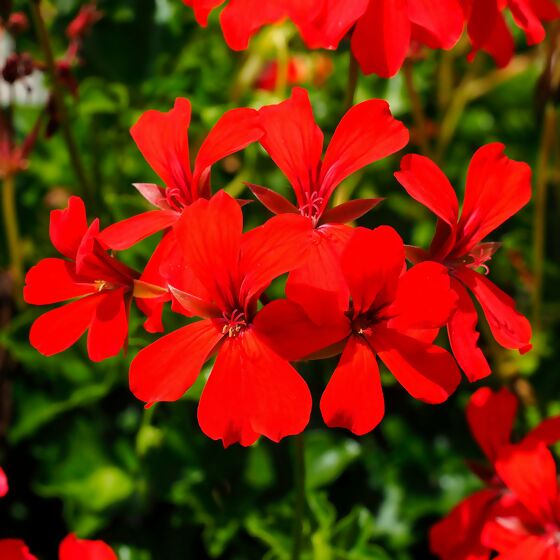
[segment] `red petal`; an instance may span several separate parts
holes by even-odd
[[[170,210],[169,206],[167,202],[165,189],[155,184],[145,183],[135,183],[133,185],[143,197],[145,199],[151,204],[163,210]]]
[[[544,420],[535,428],[528,433],[524,439],[525,442],[543,443],[548,446],[556,444],[560,439],[560,416],[555,416]]]
[[[50,216],[50,226],[49,233],[51,241],[55,248],[63,255],[74,260],[82,239],[88,230],[85,208],[83,201],[78,196],[73,196],[69,198],[67,208],[63,210],[52,210]]]
[[[289,300],[275,300],[264,307],[256,316],[254,320],[254,325],[260,336],[279,356],[290,361],[301,360],[331,346],[347,337],[350,333],[350,324],[347,318],[341,314],[338,323],[323,326],[319,326],[311,321],[301,306]]]
[[[394,298],[398,279],[405,265],[404,246],[401,238],[393,228],[386,226],[381,226],[373,230],[368,230],[364,228],[356,228],[342,256],[342,270],[347,282],[354,305],[355,314],[368,311],[372,306],[378,307],[383,304],[390,303]]]
[[[128,335],[128,310],[129,304],[125,300],[125,290],[121,288],[100,293],[101,297],[90,325],[88,335],[88,355],[92,361],[98,362],[110,357],[117,355],[126,343]]]
[[[59,549],[59,560],[117,560],[117,556],[113,550],[105,543],[99,540],[80,540],[73,534],[69,534],[61,543]]]
[[[498,491],[489,489],[485,489],[475,493],[461,502],[451,511],[449,515],[432,527],[430,533],[430,550],[442,560],[489,560],[491,550],[484,546],[481,541],[482,530],[489,517],[491,503],[498,498]]]
[[[277,442],[284,437],[302,432],[308,423],[311,410],[311,395],[305,382],[292,366],[273,352],[259,337],[255,331],[249,329],[239,336],[226,339],[218,354],[215,364],[201,397],[198,412],[199,423],[204,433],[214,440],[221,439],[226,447],[237,442],[244,446],[251,445],[261,435]]]
[[[222,12],[220,20],[225,39],[229,47],[234,50],[243,50],[247,48],[250,39],[254,33],[263,26],[277,21],[288,15],[284,0],[268,0],[264,3],[258,0],[231,0]]]
[[[471,290],[481,306],[494,337],[498,343],[506,348],[518,349],[524,353],[530,348],[532,332],[530,322],[515,309],[515,301],[502,291],[485,276],[464,267],[455,269],[455,276]]]
[[[163,112],[152,110],[145,112],[131,129],[131,134],[139,149],[146,160],[163,181],[168,188],[178,187],[186,198],[193,196],[190,190],[191,176],[189,161],[188,129],[190,124],[191,112],[190,102],[183,98],[177,98],[173,108],[167,112]]]
[[[214,304],[196,296],[182,291],[171,286],[169,286],[171,294],[184,309],[188,312],[189,316],[196,316],[206,318],[218,318],[222,315],[220,309]]]
[[[235,306],[238,293],[233,294],[235,277],[237,273],[243,222],[242,212],[238,203],[223,191],[219,191],[211,200],[200,199],[186,209],[175,227],[176,236],[184,258],[184,265],[191,269],[200,282],[205,286],[217,304],[223,309]]]
[[[358,199],[348,201],[330,209],[328,209],[324,212],[320,221],[320,224],[344,224],[358,219],[366,214],[385,199],[380,198],[374,199]]]
[[[349,305],[349,291],[340,264],[340,256],[353,233],[352,229],[346,226],[335,226],[327,225],[313,230],[312,234],[313,238],[305,259],[305,264],[290,273],[286,286],[286,294],[289,299],[300,304],[312,321],[319,325],[336,323],[347,310]]]
[[[350,337],[338,364],[322,396],[320,406],[325,423],[330,427],[346,428],[356,435],[363,435],[374,429],[381,421],[384,415],[384,402],[379,371],[373,350],[363,338],[355,335]]]
[[[451,289],[450,278],[447,268],[438,263],[427,261],[413,267],[400,277],[397,287],[396,298],[388,313],[396,317],[390,321],[390,325],[401,329],[439,329],[447,323],[457,304],[457,296]]]
[[[537,16],[541,21],[552,21],[556,19],[560,18],[560,8],[554,0],[529,0],[530,5]]]
[[[429,158],[418,155],[407,155],[402,158],[400,171],[394,175],[410,196],[426,207],[450,226],[451,229],[455,228],[458,220],[458,201],[454,190],[448,179],[438,166]]]
[[[556,466],[553,456],[543,443],[537,446],[530,442],[504,448],[495,464],[497,473],[506,485],[526,508],[535,516],[537,520],[545,526],[549,523],[555,525],[558,500],[558,486]]]
[[[524,534],[514,534],[510,530],[501,526],[501,519],[489,523],[485,528],[483,533],[485,541],[492,544],[494,549],[503,552],[497,557],[497,560],[558,560],[556,547],[550,543],[550,539],[546,536],[536,536]],[[504,537],[504,533],[510,535]]]
[[[310,18],[308,13],[298,14],[292,12],[292,17],[299,29],[308,48],[316,49],[317,48],[336,49],[339,43],[358,19],[363,15],[370,0],[324,0],[319,10],[315,6]],[[300,2],[295,2],[296,6]]]
[[[531,169],[526,163],[514,161],[504,155],[504,144],[494,143],[480,148],[473,157],[469,168],[463,208],[458,228],[456,255],[464,255],[479,242],[517,212],[528,203],[531,197]]]
[[[0,539],[0,557],[3,560],[38,560],[35,556],[31,554],[28,547],[23,541],[14,539]]]
[[[408,3],[408,14],[411,21],[414,25],[413,30],[413,37],[431,48],[451,49],[458,41],[462,33],[464,25],[464,19],[463,12],[458,0],[445,0],[434,3],[430,0],[416,0]]]
[[[195,17],[197,21],[201,26],[206,27],[208,21],[208,17],[211,11],[220,5],[225,1],[223,0],[183,0],[184,4],[194,9]]]
[[[382,100],[372,99],[361,103],[353,107],[344,115],[336,129],[326,151],[320,175],[321,193],[324,200],[328,200],[336,187],[346,178],[358,170],[403,148],[409,142],[409,132],[403,124],[392,116],[388,103]]]
[[[394,76],[400,69],[410,48],[411,26],[408,14],[408,0],[370,0],[369,6],[363,17],[359,19],[352,35],[352,51],[365,75],[374,73],[381,77],[388,78]]]
[[[275,278],[298,267],[303,263],[312,240],[313,230],[310,220],[299,215],[283,214],[272,218],[264,225],[254,229],[244,235],[242,241],[239,268],[243,278],[240,293],[240,298],[247,306],[251,299],[259,296]]]
[[[472,396],[466,410],[467,419],[473,436],[491,463],[495,462],[501,450],[509,444],[517,410],[517,398],[505,388],[497,392],[493,392],[490,388],[485,387],[476,391]]]
[[[314,192],[317,181],[317,172],[321,158],[323,143],[323,134],[315,122],[307,91],[301,88],[294,88],[291,98],[279,104],[264,107],[259,110],[262,126],[265,132],[261,140],[262,145],[276,164],[284,173],[294,189],[299,207],[303,206],[307,201],[304,194]]]
[[[511,12],[516,23],[525,33],[528,45],[534,45],[540,43],[545,39],[546,33],[544,27],[530,4],[529,0],[509,0],[508,4]]]
[[[195,161],[193,176],[193,190],[198,189],[199,195],[205,198],[210,198],[209,177],[210,167],[218,161],[244,148],[251,143],[260,139],[263,134],[258,113],[255,109],[241,108],[228,111],[219,119],[207,136],[201,146]]]
[[[98,240],[105,246],[115,250],[125,250],[148,237],[173,225],[179,217],[179,214],[173,211],[152,210],[121,221],[106,228],[98,234]]]
[[[293,213],[299,213],[299,210],[289,201],[281,195],[267,188],[252,184],[246,184],[258,200],[269,210],[274,214]]]
[[[469,294],[458,281],[452,279],[453,289],[458,297],[457,307],[448,324],[448,336],[454,356],[470,382],[475,382],[487,376],[491,373],[490,367],[483,353],[478,344],[480,334],[476,329],[478,321],[478,314]]]
[[[223,336],[221,332],[211,320],[204,320],[187,325],[163,337],[140,351],[131,363],[129,377],[130,389],[137,398],[149,404],[160,401],[176,401],[190,388],[197,378],[202,366]]]
[[[97,292],[96,286],[80,278],[75,271],[75,263],[60,259],[48,258],[42,260],[28,271],[25,281],[24,294],[24,299],[27,303],[35,305],[44,305],[67,300]]]
[[[88,296],[50,311],[40,316],[33,324],[30,331],[30,344],[43,355],[51,356],[65,350],[74,344],[82,335],[90,325],[97,306],[101,301],[103,294],[98,294]]]
[[[0,498],[2,498],[6,496],[9,490],[9,487],[7,478],[5,473],[3,469],[0,466]]]
[[[396,331],[379,325],[372,329],[372,333],[368,340],[381,360],[412,397],[430,404],[438,404],[444,402],[454,392],[461,380],[460,373],[451,355],[440,347],[419,341]]]

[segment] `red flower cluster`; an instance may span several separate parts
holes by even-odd
[[[443,403],[461,382],[454,356],[434,343],[439,330],[447,325],[455,357],[472,381],[490,372],[477,343],[476,314],[467,289],[479,300],[496,339],[507,348],[529,349],[531,327],[515,310],[512,301],[479,272],[497,247],[481,240],[526,203],[530,195],[530,171],[526,165],[506,158],[501,145],[485,146],[473,157],[461,219],[454,191],[434,163],[418,156],[406,156],[397,177],[409,192],[441,218],[430,251],[405,246],[397,231],[385,225],[372,230],[347,225],[378,205],[379,199],[353,200],[332,208],[329,202],[338,185],[356,171],[405,147],[410,134],[382,100],[370,100],[352,107],[342,118],[323,155],[323,133],[315,122],[306,90],[295,88],[291,98],[277,105],[229,111],[218,122],[202,144],[191,172],[187,134],[190,117],[190,102],[179,98],[170,113],[147,111],[132,129],[132,137],[165,185],[135,185],[156,209],[125,220],[100,232],[97,219],[88,227],[81,199],[71,197],[68,208],[51,214],[51,241],[64,258],[46,258],[28,272],[24,294],[27,302],[40,305],[73,300],[39,317],[31,329],[31,343],[46,356],[67,349],[88,329],[88,352],[94,361],[113,356],[126,346],[129,308],[133,298],[147,317],[146,330],[162,332],[161,311],[165,304],[190,319],[187,325],[166,335],[139,352],[130,366],[130,388],[145,403],[177,400],[194,384],[205,361],[217,357],[201,397],[197,416],[202,430],[213,439],[250,446],[261,434],[275,441],[303,430],[309,419],[312,401],[308,387],[290,362],[342,354],[320,403],[325,423],[363,434],[375,428],[385,414],[378,360],[382,361],[412,397],[430,403]],[[236,201],[222,191],[212,196],[210,178],[212,164],[258,140],[287,178],[295,194],[295,204],[265,186],[249,185],[256,197],[276,216],[243,234],[242,201]],[[161,230],[163,237],[142,274],[123,265],[108,249],[122,250]],[[275,279],[288,273],[284,299],[272,301],[265,292]],[[407,271],[406,256],[414,265]]]
[[[221,24],[226,41],[233,50],[246,49],[250,38],[262,26],[288,18],[296,24],[308,48],[324,48],[335,49],[346,34],[350,32],[352,51],[365,74],[374,73],[382,77],[391,77],[398,72],[408,54],[421,46],[433,49],[451,49],[459,40],[466,24],[469,38],[472,44],[471,60],[479,49],[489,53],[500,67],[507,65],[513,56],[514,48],[513,37],[507,26],[504,11],[509,8],[517,25],[525,31],[528,44],[533,45],[542,41],[546,34],[542,23],[560,18],[560,10],[553,0],[440,0],[434,3],[423,0],[269,0],[264,6],[256,0],[229,0],[221,15]],[[183,0],[186,5],[193,8],[198,22],[205,27],[210,12],[225,0]]]
[[[560,417],[548,418],[516,444],[510,443],[517,409],[517,399],[505,388],[496,393],[484,387],[472,396],[467,409],[467,419],[473,435],[487,458],[488,463],[470,462],[471,469],[484,483],[485,487],[464,500],[444,519],[433,527],[430,536],[432,550],[441,560],[490,560],[493,551],[500,554],[499,558],[506,560],[554,560],[560,558],[560,499],[555,461],[547,447],[560,440]]]

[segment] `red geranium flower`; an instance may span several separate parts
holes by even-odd
[[[359,435],[365,434],[377,426],[384,414],[384,402],[376,356],[380,359],[413,397],[429,403],[442,403],[454,391],[460,380],[460,374],[451,354],[433,344],[439,328],[446,323],[455,306],[455,300],[445,268],[437,263],[422,263],[405,272],[405,256],[403,241],[391,227],[381,226],[372,231],[362,228],[355,229],[342,255],[341,268],[346,284],[344,292],[345,306],[341,307],[337,297],[331,300],[330,322],[319,327],[309,319],[308,308],[314,309],[314,290],[308,290],[308,301],[299,305],[288,299],[274,301],[262,310],[256,320],[256,326],[264,332],[270,344],[285,358],[295,360],[314,355],[342,352],[339,363],[321,399],[321,410],[326,424],[331,427],[344,427]]]
[[[303,38],[309,48],[336,48],[339,42],[346,34],[355,22],[365,11],[368,0],[268,0],[264,3],[257,0],[230,0],[220,15],[222,29],[228,46],[234,50],[246,49],[252,35],[265,25],[274,23],[289,17],[298,27]],[[196,19],[200,25],[206,26],[210,12],[225,2],[222,0],[182,0],[187,5],[194,9]]]
[[[314,319],[321,323],[326,308],[319,297],[321,293],[337,292],[344,306],[344,280],[339,270],[339,256],[352,231],[345,223],[360,217],[379,203],[381,199],[354,200],[329,209],[329,201],[337,186],[354,172],[403,148],[408,143],[409,133],[402,123],[392,117],[388,104],[381,100],[370,100],[359,104],[349,110],[338,125],[323,158],[323,134],[315,122],[307,91],[300,88],[294,88],[291,98],[277,105],[263,107],[259,113],[264,134],[260,142],[288,179],[295,193],[297,206],[273,191],[254,185],[249,185],[253,192],[265,206],[275,214],[298,213],[309,219],[314,229],[305,265],[290,274],[287,287],[287,296],[294,301],[302,300],[309,303],[308,292],[310,288],[321,288],[321,292],[315,291]]]
[[[448,326],[449,339],[456,359],[471,382],[490,374],[490,368],[482,352],[477,345],[479,334],[476,330],[477,313],[466,289],[470,290],[481,306],[496,341],[505,348],[518,349],[523,353],[531,349],[531,327],[527,319],[515,310],[515,302],[476,269],[488,270],[487,264],[500,244],[482,242],[488,235],[528,203],[531,195],[531,170],[527,164],[512,160],[505,156],[503,144],[494,143],[480,148],[473,157],[469,169],[462,212],[460,218],[458,200],[451,184],[435,163],[423,156],[411,155],[403,157],[401,171],[394,174],[410,195],[439,217],[436,232],[429,251],[411,247],[407,251],[407,256],[411,261],[434,260],[446,265],[452,278],[452,286],[459,299],[459,304]]]
[[[429,2],[425,0],[369,0],[367,11],[358,21],[352,35],[352,51],[365,75],[373,73],[386,78],[394,76],[400,69],[413,43],[420,43],[432,49],[451,49],[460,38],[464,25],[464,18],[459,0],[440,0],[436,2]]]
[[[0,466],[0,498],[6,496],[7,492],[8,494],[9,488],[8,481],[5,473],[3,469]]]
[[[173,401],[179,399],[193,384],[206,360],[217,351],[217,359],[201,397],[198,412],[199,425],[210,438],[222,440],[225,446],[237,442],[250,446],[261,434],[277,442],[283,437],[301,432],[307,424],[311,407],[311,396],[304,381],[290,364],[273,352],[263,339],[255,321],[258,317],[257,300],[273,279],[294,268],[301,262],[311,231],[308,221],[298,216],[277,216],[263,226],[242,235],[242,213],[238,202],[222,191],[209,200],[199,200],[185,210],[175,229],[182,263],[169,272],[169,282],[174,295],[189,313],[204,318],[163,337],[138,353],[130,367],[130,387],[135,396],[149,404],[159,401]]]
[[[516,397],[506,389],[495,392],[488,388],[481,388],[473,394],[467,407],[466,415],[471,432],[487,459],[487,464],[472,461],[468,462],[470,469],[485,483],[485,488],[475,493],[458,504],[447,517],[433,526],[430,535],[431,550],[442,560],[489,560],[491,549],[482,543],[481,536],[485,524],[493,518],[497,501],[510,504],[511,498],[506,491],[506,487],[496,466],[499,457],[510,445],[518,405]],[[522,440],[524,444],[534,446],[540,444],[551,445],[560,440],[560,415],[543,421]]]
[[[191,116],[191,105],[187,99],[180,98],[175,101],[174,108],[167,112],[151,110],[143,114],[131,130],[131,134],[142,154],[164,183],[164,188],[154,184],[134,184],[143,197],[158,209],[139,214],[112,225],[101,232],[99,238],[102,243],[115,250],[126,249],[145,238],[165,229],[166,233],[156,249],[141,278],[145,282],[159,284],[162,280],[159,270],[162,263],[175,255],[175,242],[169,228],[177,221],[185,208],[200,198],[209,198],[211,194],[210,174],[212,165],[221,159],[242,149],[262,136],[262,132],[258,124],[258,113],[252,109],[235,109],[225,113],[209,133],[199,150],[191,172],[188,133]],[[168,297],[140,303],[142,311],[149,317],[144,326],[151,332],[161,332],[163,328],[161,321],[161,312]]]
[[[42,354],[49,356],[65,350],[73,344],[88,330],[88,354],[92,360],[99,361],[117,354],[126,344],[128,332],[128,314],[132,297],[157,297],[166,290],[137,280],[139,274],[109,255],[98,242],[99,220],[95,220],[88,228],[83,200],[75,196],[70,198],[67,209],[51,211],[50,238],[54,246],[66,259],[56,258],[45,258],[27,272],[24,299],[28,304],[45,305],[69,300],[73,302],[43,314],[33,323],[30,333],[30,343]]]
[[[513,55],[515,47],[513,37],[507,25],[504,13],[506,8],[509,8],[515,22],[525,33],[528,45],[532,45],[542,42],[545,37],[545,30],[542,23],[560,18],[560,10],[554,0],[461,0],[467,21],[467,31],[472,44],[471,61],[479,50],[485,51],[492,56],[498,66],[503,67],[509,63]]]
[[[560,560],[560,495],[558,484],[556,463],[551,453],[544,444],[536,445],[530,443],[511,447],[502,452],[496,463],[497,472],[517,501],[512,504],[505,504],[496,508],[494,519],[485,526],[482,536],[482,542],[490,549],[499,553],[499,558],[505,560]]]
[[[31,554],[28,547],[23,541],[15,539],[0,539],[0,557],[3,560],[38,560],[35,556]]]

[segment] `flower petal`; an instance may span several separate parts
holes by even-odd
[[[128,336],[128,319],[129,301],[125,302],[125,292],[123,288],[101,292],[100,299],[89,328],[88,337],[88,355],[92,361],[98,362],[118,354],[126,344]]]
[[[300,215],[282,214],[272,218],[263,225],[244,234],[241,245],[241,253],[239,268],[243,278],[240,293],[240,298],[247,306],[249,301],[260,295],[275,278],[302,265],[312,242],[313,229],[310,220]]]
[[[312,405],[310,392],[304,380],[292,366],[272,351],[260,338],[256,331],[249,329],[239,336],[226,339],[219,352],[216,362],[201,396],[198,412],[199,423],[205,435],[216,440],[221,439],[225,447],[237,442],[244,446],[251,445],[261,435],[277,442],[284,437],[301,433],[308,423]]]
[[[502,450],[495,464],[496,471],[500,478],[519,500],[535,517],[543,526],[556,523],[556,516],[558,500],[558,484],[555,460],[550,452],[543,443],[536,446],[531,442],[516,445],[512,445]]]
[[[189,268],[208,291],[217,304],[223,309],[236,305],[237,293],[233,293],[237,273],[243,224],[242,212],[238,203],[223,191],[219,191],[211,200],[200,199],[184,210],[181,218],[175,225],[175,233],[184,261],[183,265]],[[173,286],[188,292],[184,287],[175,284]]]
[[[30,331],[30,344],[43,355],[51,356],[65,350],[74,344],[88,328],[93,318],[97,306],[101,301],[103,294],[100,293],[84,297],[43,314],[33,324]]]
[[[320,175],[321,195],[325,204],[336,187],[345,179],[358,170],[374,162],[390,155],[402,149],[409,142],[409,132],[403,124],[392,116],[388,102],[377,99],[372,99],[354,106],[344,115],[336,129],[326,151]]]
[[[457,306],[447,326],[449,339],[453,354],[459,365],[466,375],[470,382],[475,382],[487,376],[491,373],[490,367],[482,351],[478,345],[480,334],[476,329],[478,321],[478,314],[469,294],[459,281],[452,279],[452,287],[458,297]]]
[[[505,388],[497,392],[493,392],[490,388],[484,387],[473,393],[466,410],[466,416],[471,431],[478,444],[491,463],[495,462],[501,450],[509,444],[516,416],[518,403],[516,397]]]
[[[9,490],[8,480],[4,471],[0,466],[0,498],[2,498],[6,496]]]
[[[498,491],[491,489],[484,489],[473,494],[459,503],[446,517],[432,527],[430,531],[430,547],[432,552],[442,560],[489,560],[491,550],[482,544],[481,539],[482,530],[489,517],[492,502],[499,497]]]
[[[385,199],[379,198],[373,199],[361,199],[351,200],[329,209],[325,210],[319,223],[322,224],[345,224],[356,220],[362,217],[381,203]]]
[[[408,3],[408,14],[413,26],[413,38],[433,49],[439,48],[448,50],[455,46],[461,36],[464,25],[464,16],[460,3],[456,0],[445,0],[434,3],[430,0],[417,0]]]
[[[341,263],[343,272],[354,304],[355,314],[368,311],[375,302],[375,307],[392,302],[394,298],[398,279],[405,265],[405,259],[404,246],[401,238],[393,228],[386,226],[381,226],[373,230],[362,228],[356,228],[342,255]]]
[[[338,323],[319,326],[311,321],[301,306],[289,300],[280,299],[267,304],[255,317],[254,324],[260,336],[279,356],[290,361],[302,360],[341,341],[350,334],[350,324],[347,318],[341,313]]]
[[[285,174],[293,188],[300,208],[309,201],[305,199],[305,193],[312,193],[317,180],[317,172],[321,158],[323,145],[323,134],[315,122],[312,109],[307,91],[301,88],[294,88],[289,99],[276,105],[265,106],[259,110],[261,124],[264,130],[264,135],[260,141],[262,145],[276,164]]]
[[[464,203],[460,220],[458,225],[456,254],[461,255],[465,254],[488,235],[527,204],[531,197],[531,169],[525,162],[518,162],[508,158],[504,153],[505,145],[498,143],[493,143],[480,148],[473,156],[468,172]]]
[[[97,292],[97,287],[93,284],[83,280],[75,273],[75,263],[55,258],[48,258],[42,260],[28,271],[25,279],[24,296],[26,303],[37,305],[44,305],[67,300]]]
[[[438,263],[427,261],[416,265],[403,274],[398,281],[395,300],[390,309],[389,314],[394,316],[389,325],[402,329],[438,329],[444,326],[448,321],[456,307],[457,301],[456,293],[451,288],[450,277],[447,268]]]
[[[193,8],[196,19],[200,26],[206,27],[208,21],[208,17],[212,10],[222,4],[225,0],[183,0],[183,3],[188,6]]]
[[[536,443],[541,442],[548,446],[553,445],[560,441],[560,416],[553,417],[544,419],[540,424],[526,435],[523,441],[528,442],[534,442]]]
[[[437,346],[423,342],[391,329],[387,329],[381,324],[372,329],[372,334],[368,336],[368,340],[379,357],[390,371],[413,398],[432,404],[439,404],[445,401],[454,392],[461,380],[461,375],[451,354]]]
[[[31,554],[28,547],[23,541],[14,539],[0,539],[0,557],[4,560],[38,560],[35,556]]]
[[[270,189],[258,185],[250,184],[246,184],[258,200],[269,210],[274,214],[291,213],[299,213],[299,210],[289,201],[281,195]]]
[[[149,404],[161,401],[176,401],[190,388],[195,381],[204,363],[208,358],[214,348],[223,337],[222,333],[210,319],[189,324],[165,336],[140,351],[131,363],[129,375],[130,389],[137,398]]]
[[[129,248],[144,239],[173,225],[179,217],[179,214],[173,211],[152,210],[132,217],[111,225],[100,232],[97,239],[105,246],[115,250],[124,250]]]
[[[201,145],[195,161],[193,175],[193,193],[195,189],[201,197],[207,198],[211,195],[210,191],[209,174],[211,166],[218,161],[244,148],[248,145],[260,139],[263,134],[258,113],[255,109],[241,108],[228,111],[218,120]]]
[[[179,188],[185,197],[190,197],[191,174],[189,160],[188,132],[191,116],[191,106],[189,100],[182,98],[176,98],[173,109],[167,112],[152,110],[145,112],[131,129],[130,132],[140,151],[148,163],[159,176],[168,188]]]
[[[543,25],[528,0],[509,0],[508,5],[511,12],[516,23],[525,33],[528,45],[534,45],[540,43],[545,39],[546,33]]]
[[[354,335],[349,338],[338,364],[322,396],[320,406],[324,421],[330,427],[346,428],[356,435],[363,435],[374,429],[381,421],[384,415],[384,402],[380,376],[374,352],[365,339],[359,336]]]
[[[528,320],[516,310],[514,300],[501,290],[485,276],[464,267],[455,269],[454,275],[470,289],[481,306],[494,337],[499,344],[510,349],[518,349],[523,353],[530,350],[532,333],[531,326]]]
[[[400,69],[410,48],[411,26],[408,14],[408,0],[370,0],[369,6],[365,13],[358,21],[352,35],[352,51],[365,75],[374,73],[381,77],[388,78],[394,76]]]
[[[71,259],[75,259],[79,247],[82,240],[88,229],[85,207],[82,199],[76,196],[69,197],[67,209],[61,210],[52,210],[50,216],[50,224],[49,233],[52,244],[61,254]]]
[[[61,543],[59,549],[59,560],[118,560],[115,552],[105,542],[98,540],[83,540],[79,539],[73,534],[69,534]]]

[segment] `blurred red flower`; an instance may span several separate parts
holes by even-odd
[[[411,196],[439,217],[436,232],[428,252],[412,246],[407,248],[407,256],[413,263],[428,260],[441,262],[447,267],[452,278],[452,287],[459,299],[459,304],[448,325],[448,335],[455,357],[470,381],[475,381],[489,374],[491,369],[477,343],[480,334],[476,331],[477,313],[468,293],[467,288],[481,306],[495,340],[505,348],[519,349],[522,354],[531,349],[531,327],[527,319],[516,310],[514,301],[477,269],[488,271],[487,263],[499,247],[498,243],[483,243],[485,238],[529,202],[531,195],[531,169],[527,164],[509,159],[504,153],[504,144],[494,143],[482,147],[474,155],[469,166],[463,208],[459,219],[459,204],[451,183],[433,161],[423,156],[411,155],[403,157],[400,171],[394,175]]]
[[[137,281],[139,274],[114,258],[105,251],[97,239],[99,220],[95,220],[88,226],[83,201],[78,197],[72,196],[65,210],[51,211],[50,238],[54,246],[65,258],[45,258],[27,272],[24,299],[28,304],[45,305],[69,300],[73,302],[43,314],[33,323],[30,333],[30,343],[43,354],[49,356],[67,349],[73,344],[88,330],[88,355],[94,361],[99,361],[115,355],[126,345],[128,333],[128,315],[132,297],[156,297],[166,290]]]
[[[329,307],[330,320],[320,325],[313,321],[316,290],[307,290],[307,301],[276,300],[264,308],[256,319],[256,326],[266,334],[268,342],[280,355],[291,360],[342,353],[339,363],[321,399],[321,410],[327,426],[347,428],[359,436],[375,428],[384,416],[384,401],[376,356],[380,359],[409,393],[415,398],[432,404],[444,402],[460,383],[460,374],[451,354],[433,343],[440,327],[445,325],[454,308],[456,298],[450,287],[449,277],[444,267],[437,263],[422,263],[405,272],[405,254],[402,240],[392,227],[382,226],[372,230],[356,228],[342,254],[341,269],[346,284],[343,292],[345,302],[342,306],[338,297],[332,298]]]
[[[9,490],[8,480],[4,471],[0,466],[0,498],[6,496]]]
[[[467,31],[472,44],[471,61],[479,50],[484,51],[491,55],[500,68],[506,66],[510,61],[513,55],[515,46],[512,34],[508,28],[504,11],[509,8],[514,21],[525,33],[528,45],[532,45],[542,42],[545,37],[545,29],[542,22],[552,21],[560,18],[560,10],[554,0],[460,0],[463,6],[467,23]]]
[[[3,560],[38,560],[35,556],[31,554],[28,547],[23,541],[15,539],[0,539],[0,557]]]
[[[138,353],[130,367],[130,387],[135,396],[149,404],[159,401],[176,401],[194,384],[203,364],[216,352],[217,358],[200,400],[198,417],[201,428],[211,439],[221,439],[225,447],[236,442],[250,446],[261,434],[275,441],[302,431],[307,424],[311,408],[311,396],[305,382],[288,362],[275,354],[263,339],[255,322],[258,317],[257,302],[261,294],[275,278],[297,266],[304,256],[311,230],[309,222],[299,216],[279,216],[243,235],[241,209],[237,201],[222,191],[208,201],[201,199],[186,208],[174,227],[182,264],[167,272],[170,288],[179,302],[192,315],[204,318],[161,338]]]

